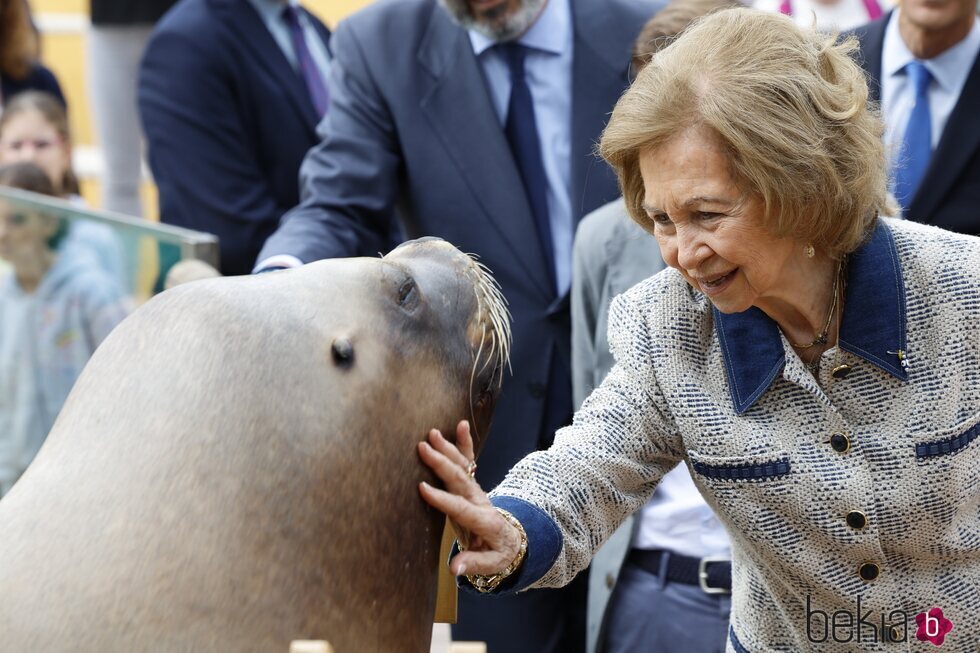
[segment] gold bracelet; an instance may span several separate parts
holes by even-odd
[[[494,574],[486,575],[473,574],[465,576],[471,585],[478,591],[482,593],[489,593],[494,591],[501,583],[518,569],[525,559],[528,543],[526,533],[520,522],[509,512],[498,507],[494,507],[500,515],[518,530],[520,537],[520,544],[518,552],[510,564],[503,570]],[[459,543],[460,549],[465,550],[461,542]]]

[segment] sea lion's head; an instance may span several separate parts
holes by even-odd
[[[285,273],[244,276],[231,285],[226,279],[201,280],[219,275],[215,269],[195,259],[176,264],[168,276],[168,288],[194,281],[198,296],[210,291],[210,297],[192,300],[199,310],[210,311],[238,288],[243,292],[239,301],[250,306],[247,314],[262,322],[261,326],[241,324],[250,333],[290,334],[286,343],[304,343],[303,331],[326,338],[329,351],[326,362],[333,372],[327,376],[327,389],[307,378],[305,385],[343,405],[372,406],[371,417],[399,415],[412,425],[449,409],[456,419],[469,419],[477,453],[483,445],[510,355],[510,316],[504,299],[488,268],[440,238],[427,237],[403,243],[384,257],[324,259]],[[272,354],[267,343],[267,354],[302,376],[288,353]],[[455,421],[429,424],[450,436],[455,433]],[[320,416],[318,423],[336,422],[337,409],[331,408],[329,421]],[[266,299],[276,302],[275,308],[260,308]],[[374,411],[374,404],[385,404],[385,410]],[[212,316],[204,321],[217,325]],[[282,382],[282,370],[274,374]],[[262,299],[249,295],[256,290]]]
[[[499,287],[488,269],[471,256],[463,253],[447,242],[437,238],[424,238],[403,243],[382,259],[394,303],[410,318],[405,325],[424,339],[423,332],[436,336],[446,373],[455,375],[467,390],[468,404],[464,418],[469,419],[477,453],[483,445],[506,367],[509,363],[510,339],[510,316]]]

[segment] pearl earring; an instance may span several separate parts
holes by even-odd
[[[815,255],[815,249],[812,243],[808,243],[803,250],[808,258],[813,258]]]

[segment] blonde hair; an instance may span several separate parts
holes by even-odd
[[[849,56],[857,46],[853,38],[841,43],[795,24],[789,17],[739,8],[716,12],[692,24],[681,37],[653,57],[615,107],[600,144],[600,154],[615,168],[631,218],[647,227],[648,220],[642,208],[644,189],[638,162],[641,153],[659,147],[687,129],[707,127],[723,144],[733,179],[744,193],[762,199],[768,228],[777,235],[812,243],[835,257],[855,250],[867,236],[878,213],[891,214],[894,206],[888,196],[882,123],[876,110],[867,105],[867,84],[862,71]]]

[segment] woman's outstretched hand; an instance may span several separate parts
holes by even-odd
[[[452,559],[449,570],[455,575],[491,575],[503,570],[514,561],[520,551],[521,537],[517,528],[507,521],[491,504],[487,495],[473,477],[476,468],[474,450],[468,421],[461,421],[456,428],[456,445],[446,440],[436,428],[429,432],[427,441],[420,442],[418,448],[421,459],[443,482],[445,489],[439,489],[422,481],[419,492],[425,501],[448,516],[452,523],[463,551]]]

